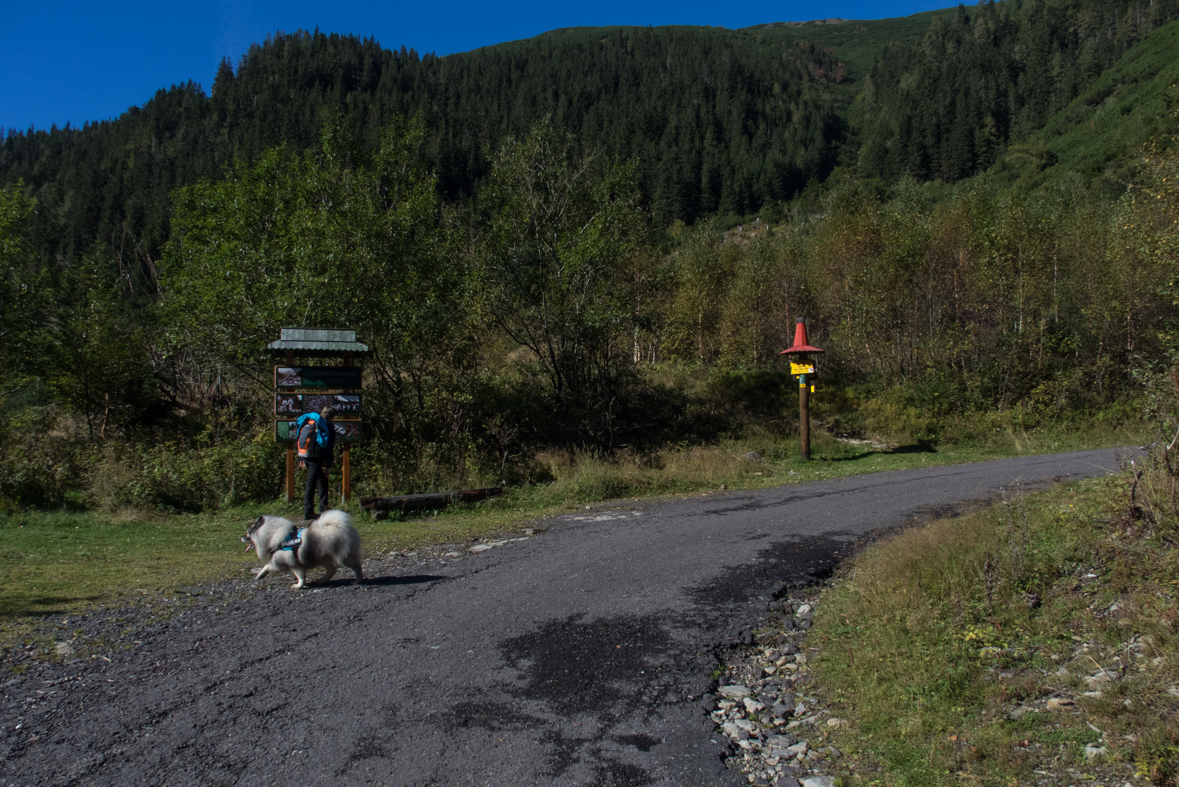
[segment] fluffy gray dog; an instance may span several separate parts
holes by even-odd
[[[241,540],[247,543],[246,551],[253,549],[266,564],[256,573],[255,578],[260,579],[270,573],[291,572],[298,578],[293,588],[301,588],[305,585],[306,571],[321,567],[326,570],[324,581],[330,580],[340,566],[348,566],[355,574],[357,585],[363,581],[360,554],[361,544],[359,534],[352,525],[348,513],[335,509],[325,512],[305,528],[299,529],[289,520],[281,517],[263,515],[252,523]]]

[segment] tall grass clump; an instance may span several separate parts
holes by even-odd
[[[1034,589],[1036,573],[1048,563],[1046,551],[1028,547],[1032,534],[988,511],[960,520],[945,520],[900,535],[875,546],[857,560],[824,609],[824,630],[832,638],[822,660],[824,674],[834,694],[860,719],[863,731],[875,739],[874,752],[886,769],[904,770],[915,783],[936,784],[944,770],[929,763],[930,741],[943,741],[959,726],[966,710],[983,704],[985,665],[974,656],[980,646],[993,650],[994,658],[1010,657],[1009,646],[1029,629],[1031,611],[1022,596]],[[1027,559],[1029,553],[1038,559],[1033,567]]]
[[[554,503],[579,503],[629,497],[680,493],[708,487],[739,486],[772,475],[773,469],[766,459],[786,452],[777,444],[788,441],[764,436],[756,442],[727,440],[715,445],[681,446],[650,453],[627,451],[608,456],[583,451],[549,450],[536,455],[537,476],[546,482],[545,496]]]
[[[1173,532],[1142,530],[1129,503],[1135,475],[1131,472],[1027,497],[1013,498],[969,516],[907,531],[874,545],[850,564],[824,604],[814,632],[823,646],[817,669],[822,686],[851,725],[838,734],[839,746],[852,755],[844,766],[849,776],[882,773],[884,784],[935,785],[957,778],[987,784],[1031,778],[1035,770],[1072,768],[1101,779],[1143,777],[1158,785],[1174,785],[1179,761],[1179,615],[1175,610],[1179,556]]]
[[[1158,369],[1145,371],[1141,375],[1145,383],[1148,408],[1156,427],[1151,452],[1133,461],[1130,466],[1132,476],[1129,495],[1128,518],[1138,527],[1166,538],[1174,539],[1179,537],[1179,367],[1173,362]]]

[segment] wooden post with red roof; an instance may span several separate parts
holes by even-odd
[[[809,393],[813,390],[813,378],[815,374],[815,367],[808,354],[819,354],[826,351],[808,344],[804,318],[797,318],[796,329],[793,346],[779,354],[791,356],[791,373],[799,378],[800,438],[800,456],[805,461],[810,461]]]

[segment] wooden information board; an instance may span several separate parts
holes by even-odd
[[[336,413],[332,423],[336,441],[341,442],[342,498],[347,503],[350,499],[351,471],[351,446],[362,439],[362,371],[353,361],[369,354],[371,348],[357,341],[355,331],[346,328],[282,327],[279,340],[268,343],[266,349],[279,363],[274,368],[274,433],[276,442],[284,444],[286,456],[285,486],[287,503],[294,502],[296,422],[302,415],[321,412],[325,407],[333,407]],[[344,365],[302,366],[298,362],[311,358],[323,359],[329,363],[342,361]]]

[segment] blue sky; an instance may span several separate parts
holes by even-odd
[[[404,46],[442,55],[533,36],[556,28],[577,26],[690,24],[740,28],[760,23],[828,18],[871,19],[897,17],[955,5],[945,0],[830,0],[827,4],[801,1],[729,3],[655,0],[604,0],[587,4],[471,2],[467,0],[396,2],[307,2],[303,0],[215,0],[205,3],[54,0],[0,0],[0,129],[48,128],[116,117],[131,106],[146,103],[159,88],[192,80],[209,89],[221,59],[228,56],[235,65],[249,46],[278,31],[310,29],[372,37],[390,50]]]

